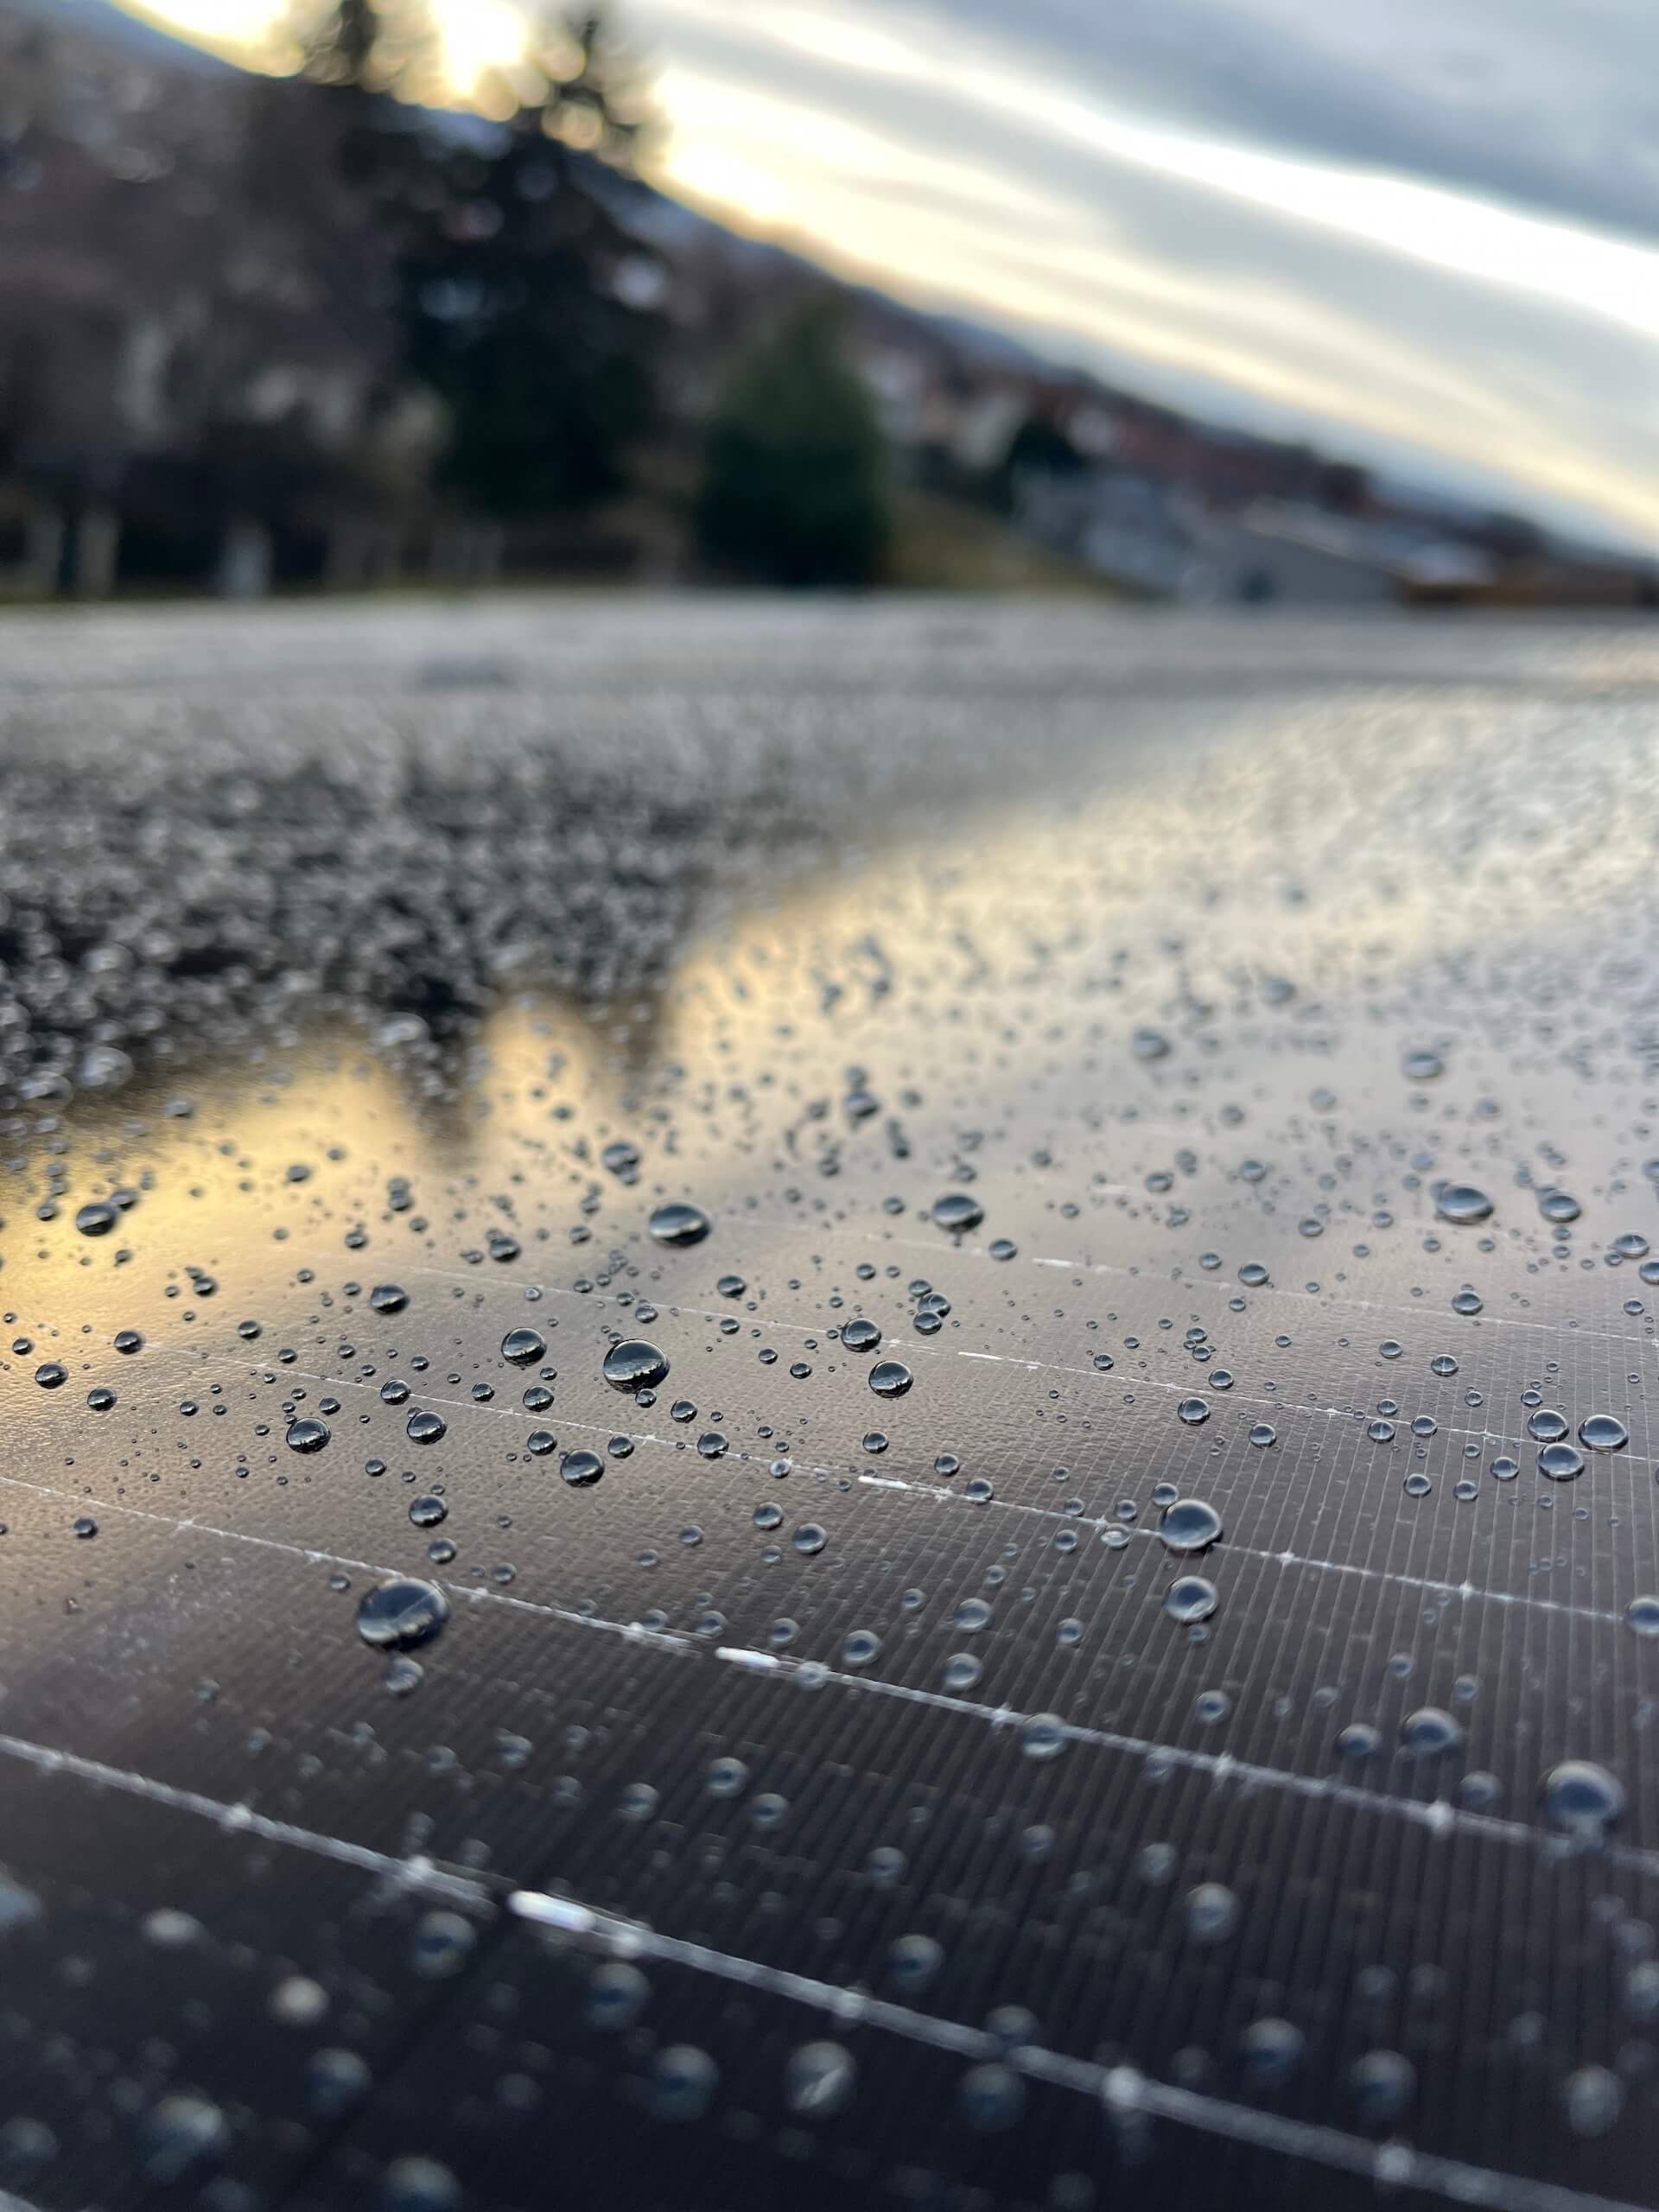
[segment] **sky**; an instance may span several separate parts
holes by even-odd
[[[1659,553],[1659,10],[1649,0],[632,0],[623,18],[654,60],[671,133],[658,165],[666,188],[905,297],[965,314],[1138,390],[1253,429],[1309,437],[1382,469]],[[516,49],[522,16],[512,0],[433,0],[458,94]],[[256,37],[276,11],[270,0],[150,0],[133,10],[221,44]]]

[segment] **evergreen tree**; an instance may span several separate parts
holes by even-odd
[[[666,326],[654,304],[663,280],[655,257],[629,234],[624,219],[635,150],[651,123],[636,67],[600,12],[548,22],[531,41],[524,64],[490,87],[505,119],[473,123],[415,112],[398,102],[425,82],[424,11],[409,0],[341,0],[306,47],[306,75],[347,93],[355,104],[340,142],[342,165],[392,239],[404,368],[444,402],[450,428],[440,480],[470,508],[501,517],[536,516],[592,504],[626,484],[631,448],[653,420],[655,358]]]
[[[703,553],[718,568],[747,578],[793,587],[867,585],[880,580],[892,531],[885,490],[885,442],[872,397],[843,356],[840,313],[834,302],[814,302],[796,312],[739,361],[717,405],[709,434],[705,473],[696,518]]]
[[[588,16],[568,26],[551,22],[534,43],[516,110],[484,140],[451,150],[438,204],[411,225],[399,268],[408,365],[446,403],[452,427],[441,480],[476,509],[505,518],[587,506],[622,489],[627,481],[632,448],[654,419],[655,361],[666,327],[655,304],[664,278],[658,260],[630,235],[624,219],[634,149],[645,125],[632,67],[601,16]]]

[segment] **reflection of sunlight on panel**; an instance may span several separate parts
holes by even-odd
[[[269,1065],[174,1066],[162,1086],[76,1102],[63,1113],[69,1175],[62,1217],[35,1231],[37,1184],[4,1192],[14,1325],[35,1348],[0,1366],[0,1402],[35,1416],[45,1402],[30,1378],[39,1359],[63,1359],[74,1397],[108,1375],[113,1331],[142,1328],[154,1353],[119,1375],[128,1404],[164,1400],[202,1349],[238,1359],[235,1323],[291,1306],[296,1287],[324,1321],[342,1282],[397,1281],[406,1268],[461,1268],[455,1223],[492,1193],[512,1200],[502,1222],[531,1230],[516,1280],[557,1279],[587,1192],[602,1192],[594,1253],[637,1243],[648,1187],[734,1208],[798,1158],[788,1138],[814,1100],[843,1096],[850,1067],[868,1064],[895,1101],[914,1085],[904,1117],[921,1159],[949,1148],[963,1102],[931,1080],[941,1057],[973,1052],[984,1116],[1014,1110],[1049,1020],[1075,1020],[1082,1052],[1101,1051],[1106,1111],[1156,1100],[1160,1076],[1128,1063],[1125,1041],[1135,1022],[1164,1018],[1168,964],[1142,959],[1150,924],[1183,938],[1181,988],[1226,1013],[1244,975],[1293,976],[1314,1020],[1290,1039],[1317,1046],[1376,956],[1400,975],[1431,952],[1530,960],[1545,941],[1558,953],[1585,918],[1563,893],[1548,913],[1517,908],[1496,940],[1491,867],[1484,882],[1395,858],[1389,824],[1425,773],[1436,779],[1433,804],[1416,799],[1419,829],[1445,853],[1480,793],[1489,757],[1462,775],[1408,703],[1354,711],[1356,737],[1376,763],[1374,823],[1337,810],[1331,840],[1316,836],[1324,713],[1284,696],[1271,711],[1209,702],[1201,719],[1158,748],[1104,746],[1099,774],[1043,798],[940,817],[805,872],[689,938],[662,993],[591,1008],[524,995],[504,1003],[449,1065],[480,1070],[476,1084],[435,1101],[412,1069],[374,1055],[357,1033],[321,1029]],[[1567,810],[1553,810],[1525,847],[1529,870],[1581,891],[1592,907],[1639,891],[1646,848],[1637,836],[1607,843]],[[690,1140],[663,1147],[638,1193],[613,1188],[596,1156],[609,1137],[656,1129],[690,1082],[718,1111],[683,1117]],[[143,1181],[139,1205],[110,1238],[78,1238],[67,1217],[88,1198]],[[190,1323],[192,1266],[217,1277],[219,1294]],[[386,1185],[396,1175],[413,1184],[412,1211],[388,1216]],[[174,1092],[195,1102],[188,1120],[161,1110]],[[1583,869],[1583,840],[1597,843],[1595,872]],[[967,1018],[941,1028],[942,1001]],[[1297,897],[1284,897],[1294,853]]]
[[[20,1326],[60,1328],[66,1339],[52,1351],[68,1359],[84,1325],[101,1344],[112,1330],[170,1314],[191,1305],[186,1267],[201,1267],[219,1281],[215,1324],[237,1319],[222,1312],[290,1281],[302,1251],[315,1256],[319,1199],[326,1205],[333,1173],[328,1151],[343,1147],[354,1185],[371,1180],[382,1195],[390,1175],[435,1178],[439,1160],[454,1161],[454,1136],[416,1109],[404,1077],[354,1036],[331,1039],[325,1031],[277,1065],[174,1067],[162,1086],[77,1100],[64,1118],[73,1141],[73,1198],[65,1211],[122,1185],[141,1185],[138,1203],[107,1237],[65,1236],[62,1222],[32,1247],[17,1232],[39,1194],[16,1186],[4,1192],[3,1211],[15,1224],[9,1251],[16,1262],[26,1259],[30,1310],[19,1313]],[[188,1117],[167,1116],[162,1103],[175,1095],[193,1102]],[[341,1217],[323,1227],[341,1251],[349,1221]],[[313,1170],[303,1184],[284,1181],[292,1163]],[[11,1368],[28,1376],[44,1348]],[[168,1281],[185,1294],[163,1306]],[[116,1255],[130,1246],[134,1257],[123,1264]],[[236,1243],[224,1241],[233,1220]]]

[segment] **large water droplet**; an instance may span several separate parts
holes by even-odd
[[[1220,1539],[1224,1531],[1221,1517],[1213,1506],[1202,1500],[1189,1497],[1178,1499],[1164,1510],[1158,1533],[1167,1549],[1185,1555],[1207,1549]]]
[[[679,1201],[664,1204],[652,1211],[648,1223],[649,1233],[659,1243],[673,1249],[687,1248],[701,1243],[709,1233],[713,1224],[709,1215],[700,1207],[690,1202]]]
[[[1568,1760],[1555,1766],[1544,1777],[1540,1794],[1550,1823],[1567,1833],[1591,1840],[1599,1839],[1617,1821],[1624,1808],[1625,1793],[1622,1785],[1610,1771],[1589,1761]]]
[[[1578,1434],[1580,1443],[1592,1452],[1611,1452],[1624,1449],[1629,1440],[1629,1433],[1624,1422],[1610,1413],[1589,1415],[1580,1426]]]
[[[975,1198],[966,1192],[956,1192],[944,1194],[933,1205],[931,1216],[937,1225],[953,1234],[962,1234],[976,1228],[983,1221],[983,1208]]]
[[[1179,1578],[1169,1586],[1163,1601],[1163,1610],[1170,1618],[1181,1624],[1192,1624],[1208,1618],[1216,1610],[1219,1599],[1215,1586],[1204,1576],[1185,1575]]]
[[[1459,1747],[1464,1740],[1464,1730],[1450,1714],[1440,1708],[1427,1706],[1407,1715],[1400,1725],[1400,1741],[1402,1748],[1410,1758],[1436,1758]]]
[[[365,1642],[378,1649],[409,1649],[428,1643],[438,1634],[449,1616],[449,1604],[442,1590],[435,1584],[416,1578],[396,1577],[383,1581],[364,1596],[357,1611],[357,1627]]]
[[[618,1390],[628,1392],[658,1386],[670,1373],[670,1362],[659,1348],[644,1340],[625,1340],[611,1346],[604,1357],[602,1370],[605,1380]]]
[[[885,1360],[877,1363],[869,1372],[868,1382],[870,1389],[880,1396],[891,1399],[903,1395],[911,1389],[913,1379],[911,1370],[899,1361]]]
[[[1444,1185],[1435,1195],[1438,1215],[1447,1222],[1461,1225],[1473,1224],[1488,1219],[1494,1210],[1491,1199],[1476,1186],[1460,1184]]]
[[[1577,1446],[1570,1443],[1557,1441],[1542,1446],[1538,1454],[1538,1466],[1541,1472],[1552,1481],[1563,1482],[1573,1480],[1582,1474],[1586,1464],[1583,1455]]]

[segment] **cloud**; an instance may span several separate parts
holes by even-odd
[[[1008,37],[1043,71],[1061,73],[1103,103],[1290,151],[1438,181],[1591,223],[1659,238],[1659,15],[1643,0],[1392,0],[1383,8],[1306,0],[1152,0],[1152,4],[1097,4],[1097,0],[1021,0],[1017,11],[991,0],[951,0],[933,12],[957,35]]]
[[[815,244],[926,296],[1020,327],[1166,391],[1236,394],[1258,425],[1332,436],[1386,466],[1416,465],[1492,499],[1528,499],[1565,523],[1659,541],[1659,246],[1583,222],[1605,162],[1590,160],[1594,99],[1635,134],[1647,95],[1604,50],[1575,62],[1572,39],[1536,0],[1396,0],[1382,32],[1290,0],[1158,0],[1155,8],[1033,0],[1010,12],[973,0],[912,10],[862,0],[649,0],[689,177],[696,181],[697,145],[717,133],[775,184],[772,213]],[[1607,0],[1632,57],[1659,32]],[[1635,205],[1643,168],[1633,161],[1618,189]]]
[[[627,0],[627,15],[657,52],[675,134],[668,178],[844,268],[937,306],[963,309],[1157,395],[1262,429],[1315,437],[1377,463],[1659,547],[1659,10],[1644,0]],[[276,0],[149,0],[157,11],[250,15]],[[466,0],[435,0],[456,19],[481,20]]]

